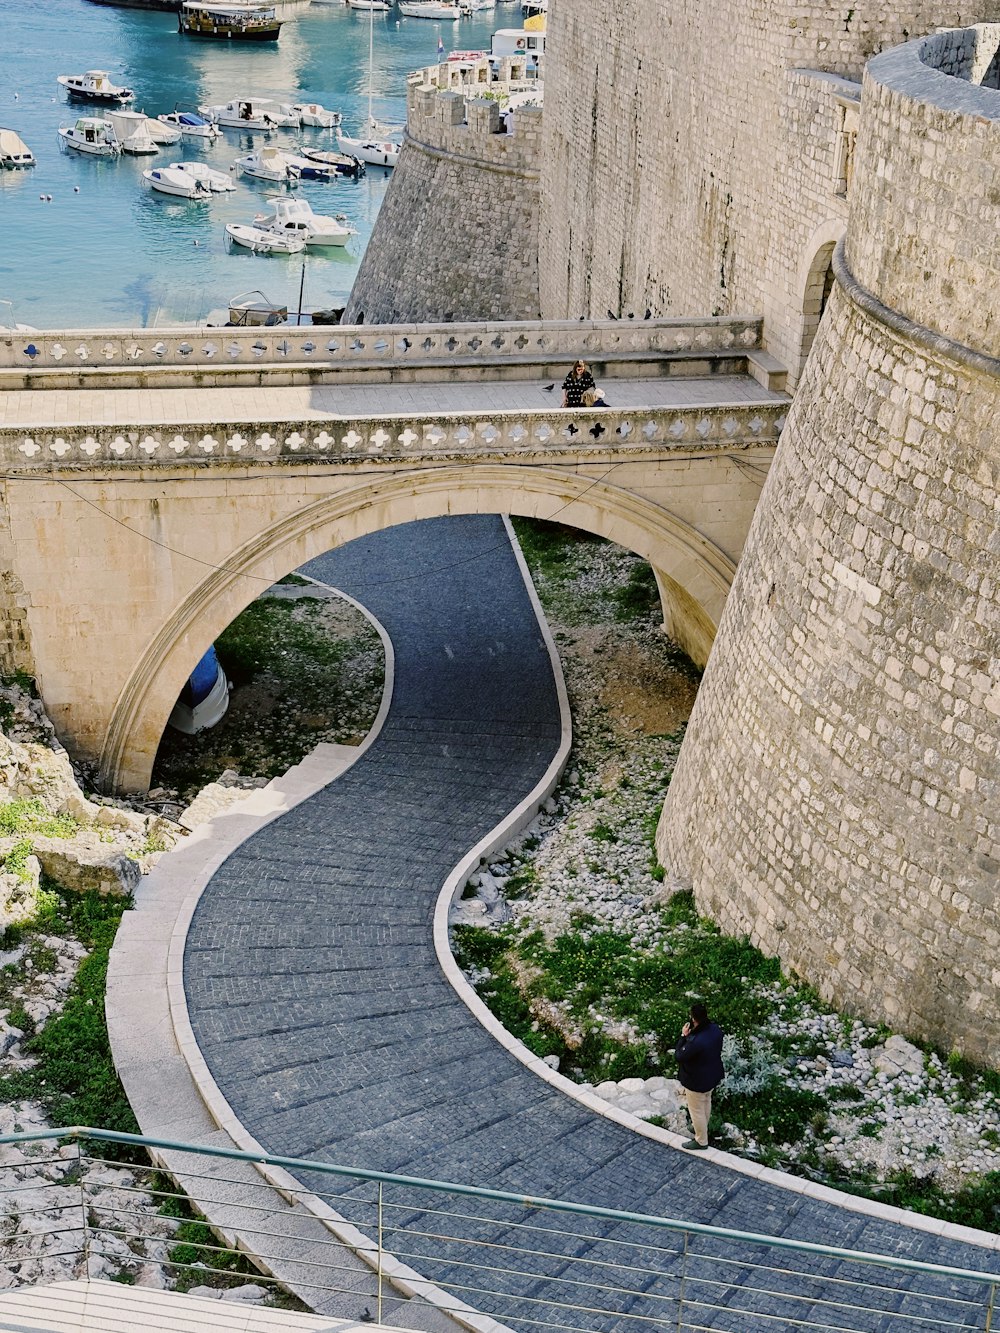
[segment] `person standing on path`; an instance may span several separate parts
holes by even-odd
[[[595,382],[585,362],[579,359],[564,380],[562,387],[562,407],[582,407],[584,394],[594,390]]]
[[[685,1091],[694,1137],[681,1145],[685,1150],[700,1151],[708,1147],[708,1126],[711,1110],[712,1091],[721,1081],[725,1073],[721,1056],[724,1033],[717,1024],[709,1020],[707,1009],[702,1003],[692,1003],[689,1012],[689,1021],[684,1024],[675,1052],[679,1068],[679,1080]]]

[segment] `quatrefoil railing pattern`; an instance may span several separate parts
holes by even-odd
[[[663,356],[742,353],[760,346],[761,322],[755,319],[721,317],[701,320],[637,321],[467,323],[319,328],[311,325],[284,328],[107,330],[0,335],[0,370],[13,369],[35,373],[73,366],[74,371],[140,372],[147,367],[183,367],[186,371],[202,365],[280,365],[284,371],[291,365],[374,366],[396,361],[409,365],[425,360],[436,365],[534,360],[568,364],[582,354],[593,360],[617,356]]]
[[[591,450],[633,453],[718,449],[720,453],[759,444],[772,446],[784,425],[787,405],[779,400],[772,403],[633,410],[595,409],[440,415],[434,418],[329,419],[303,422],[229,425],[168,425],[127,430],[119,426],[0,431],[0,453],[7,471],[89,464],[96,468],[188,463],[196,465],[303,460],[350,461],[369,457],[418,463],[445,455],[470,461],[511,457],[563,457]]]

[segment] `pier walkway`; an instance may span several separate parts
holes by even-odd
[[[600,1115],[535,1075],[485,1030],[451,987],[436,959],[431,923],[441,886],[462,856],[527,794],[545,771],[560,742],[559,700],[541,631],[499,519],[472,516],[427,521],[376,533],[311,562],[308,572],[359,597],[387,629],[396,651],[395,688],[385,724],[371,747],[343,776],[251,837],[213,876],[195,909],[184,954],[184,993],[199,1051],[238,1121],[269,1152],[529,1193],[1000,1273],[1000,1253],[936,1224],[908,1225],[877,1205],[844,1199],[842,1205],[726,1165],[721,1154],[690,1156]],[[526,1257],[521,1273],[500,1275],[507,1291],[479,1303],[507,1324],[531,1317],[525,1298],[563,1300],[572,1275],[579,1243],[545,1231],[547,1259]],[[767,1294],[742,1301],[738,1265],[711,1327],[747,1333],[778,1327]],[[615,1244],[628,1236],[596,1226],[585,1257],[608,1262],[608,1289],[614,1288]],[[461,1281],[461,1273],[413,1242],[409,1262],[437,1282]],[[574,1314],[572,1324],[611,1331],[622,1314],[659,1317],[633,1296],[628,1312]],[[892,1325],[891,1305],[878,1312],[858,1307],[854,1329],[876,1333]],[[856,1271],[828,1262],[819,1271],[831,1290]],[[902,1280],[897,1304],[914,1301],[927,1288]],[[422,1212],[415,1200],[409,1222],[420,1227]],[[484,1233],[469,1221],[469,1246]],[[306,1188],[329,1189],[329,1180],[317,1177]],[[355,1191],[345,1185],[345,1212]]]

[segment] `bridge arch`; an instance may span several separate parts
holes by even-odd
[[[705,664],[735,571],[735,563],[714,544],[665,508],[618,487],[553,469],[501,465],[460,465],[371,479],[301,507],[274,522],[237,548],[224,564],[210,570],[148,639],[113,707],[101,752],[100,773],[106,791],[138,791],[147,789],[156,752],[172,706],[195,661],[223,630],[271,583],[323,552],[380,529],[420,519],[471,513],[503,513],[558,521],[616,542],[649,560],[657,576],[666,627],[700,666]]]

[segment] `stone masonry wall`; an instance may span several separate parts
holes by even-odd
[[[482,318],[500,320],[539,318],[537,257],[539,205],[540,107],[523,107],[513,114],[513,134],[504,134],[496,101],[466,100],[466,91],[444,89],[429,82],[410,84],[406,141],[355,282],[344,322],[387,323]]]
[[[846,256],[751,529],[661,819],[656,845],[668,872],[693,885],[699,905],[729,931],[746,934],[843,1006],[1000,1065],[1000,918],[1000,586],[996,575],[1000,550],[1000,340],[991,309],[977,310],[970,294],[944,289],[949,276],[981,296],[997,291],[995,182],[1000,176],[1000,95],[928,68],[935,47],[916,41],[869,64]]]
[[[893,0],[864,0],[840,7],[795,0],[754,0],[709,11],[697,0],[645,1],[609,7],[597,0],[552,0],[548,32],[540,268],[541,309],[547,319],[652,309],[654,314],[763,313],[767,346],[789,369],[794,384],[816,326],[807,308],[814,295],[809,268],[846,224],[846,201],[835,170],[839,148],[838,79],[859,82],[865,61],[875,52],[940,26],[1000,15],[1000,0]]]

